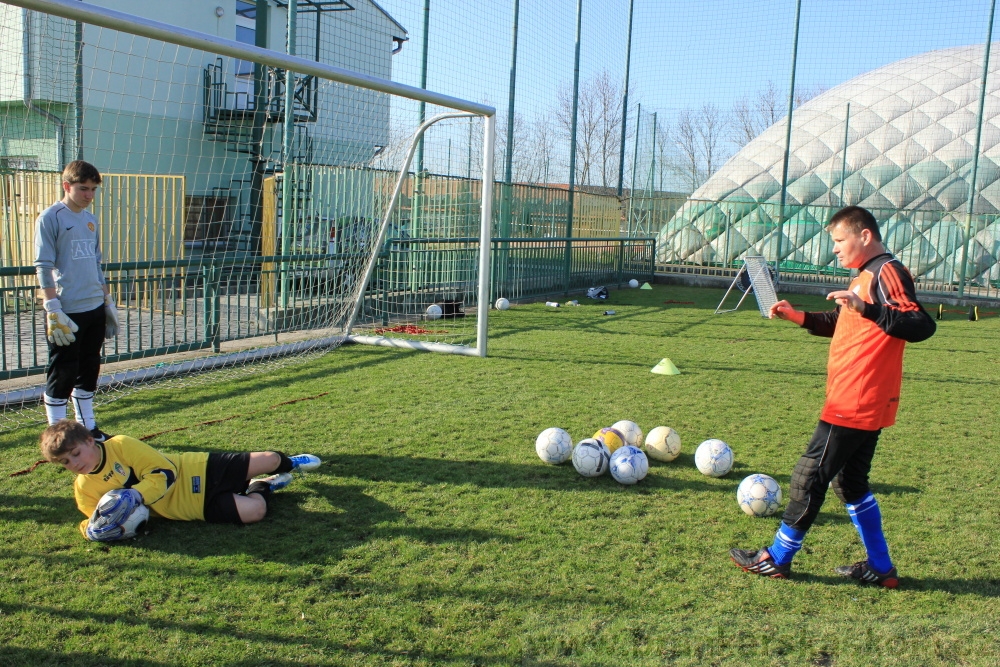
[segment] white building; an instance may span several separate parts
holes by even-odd
[[[246,202],[251,181],[280,170],[284,106],[282,70],[259,70],[264,93],[256,97],[253,64],[127,34],[0,4],[0,169],[57,171],[78,156],[95,164],[103,173],[185,175],[187,195],[197,197],[218,195]],[[298,76],[295,86],[303,90],[295,110],[295,138],[291,161],[323,165],[365,164],[389,141],[389,95]],[[406,30],[372,0],[298,0],[295,55],[385,79],[392,78],[392,56],[407,38]],[[177,0],[95,0],[92,4],[224,38],[255,44],[285,52],[288,0]],[[267,111],[254,118],[253,108],[259,100]],[[263,20],[257,13],[266,6]]]

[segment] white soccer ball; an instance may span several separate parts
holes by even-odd
[[[634,422],[627,420],[621,420],[612,425],[612,428],[618,430],[622,435],[626,444],[636,447],[640,447],[643,441],[643,433],[640,427]]]
[[[496,300],[495,304],[495,308],[502,311],[510,308],[510,303],[508,299],[501,297]]]
[[[613,478],[620,483],[626,485],[635,484],[647,475],[649,464],[645,453],[637,447],[627,445],[620,448],[612,455],[610,463],[610,471]]]
[[[664,426],[658,426],[650,431],[645,440],[645,450],[649,457],[658,461],[669,462],[675,460],[679,454],[681,449],[681,440],[679,435],[675,430],[670,427]]]
[[[436,320],[442,318],[443,312],[440,306],[436,304],[432,304],[426,308],[426,315],[429,320]]]
[[[721,477],[725,475],[731,470],[733,463],[733,453],[730,447],[724,441],[717,439],[708,439],[701,443],[695,451],[695,464],[699,471],[710,477]]]
[[[634,288],[640,287],[639,286],[639,282],[635,279],[631,279],[628,284],[629,284],[629,287]]]
[[[762,474],[752,474],[744,479],[740,484],[736,493],[738,504],[745,513],[751,516],[758,517],[770,516],[776,512],[782,500],[782,493],[779,485],[772,477]]]
[[[573,452],[573,445],[571,437],[565,430],[555,427],[544,429],[538,436],[535,444],[536,452],[543,462],[555,465],[563,463],[571,457]]]
[[[122,524],[123,533],[120,539],[128,539],[133,537],[144,527],[148,520],[150,513],[148,508],[144,505],[139,505]]]
[[[604,443],[592,438],[586,438],[578,443],[572,452],[572,463],[577,472],[584,477],[595,477],[603,475],[609,468],[611,454],[608,448]]]

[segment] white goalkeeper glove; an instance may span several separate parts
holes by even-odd
[[[148,519],[148,510],[143,505],[142,494],[132,489],[115,489],[103,495],[91,516],[86,529],[86,538],[91,541],[112,541],[134,537],[138,528]]]
[[[44,300],[43,305],[46,315],[46,331],[48,340],[56,346],[66,346],[77,340],[74,334],[80,327],[63,312],[61,304],[58,298]]]
[[[105,332],[105,339],[109,340],[115,338],[118,334],[120,329],[118,315],[118,311],[113,298],[109,293],[105,297],[105,315],[106,319]]]

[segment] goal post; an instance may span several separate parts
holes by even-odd
[[[348,340],[357,343],[485,357],[487,352],[487,337],[490,288],[489,284],[490,268],[492,201],[492,187],[484,187],[480,215],[478,276],[476,298],[476,346],[460,345],[395,337],[384,332],[376,336],[351,334],[363,304],[363,298],[357,298],[345,329]],[[474,117],[470,112],[452,112],[440,114],[424,122],[413,135],[394,187],[390,201],[385,211],[359,291],[362,295],[368,287],[376,264],[377,257],[384,245],[387,228],[396,208],[415,153],[427,129],[444,119]],[[495,117],[485,117],[482,184],[493,183],[493,159],[495,135]]]
[[[253,32],[255,17],[193,1],[180,7],[144,3],[134,11],[167,13],[178,25],[74,0],[0,0],[0,79],[10,85],[0,100],[0,123],[6,132],[0,148],[0,238],[31,239],[36,216],[60,198],[59,174],[76,157],[92,162],[105,177],[94,204],[105,275],[124,324],[116,337],[105,342],[97,403],[106,403],[149,380],[192,383],[302,359],[349,342],[481,356],[487,353],[496,112],[492,106],[392,81],[391,15],[359,13],[346,25],[318,15],[328,3],[311,3],[298,17],[306,58],[235,40],[240,28]],[[45,364],[45,338],[35,297],[30,241],[10,249],[0,311],[0,423],[40,419],[36,396]],[[289,15],[287,34],[296,34],[292,15],[307,2],[268,3],[266,13]],[[459,177],[451,170],[453,144],[470,167]],[[220,32],[234,39],[200,32],[207,16]],[[264,21],[269,39],[277,41],[280,23]]]

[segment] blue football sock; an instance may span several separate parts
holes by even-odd
[[[855,503],[846,503],[847,511],[859,534],[867,552],[868,561],[871,568],[882,574],[889,572],[893,567],[882,528],[882,520],[879,506],[873,494],[869,493]]]
[[[776,534],[774,542],[767,550],[776,565],[784,565],[790,562],[794,556],[801,548],[806,531],[793,528],[782,522]]]

